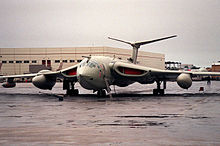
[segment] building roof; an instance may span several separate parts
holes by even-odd
[[[212,65],[219,66],[220,64],[220,62],[216,62],[218,63],[212,63]]]

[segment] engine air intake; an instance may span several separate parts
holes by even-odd
[[[119,71],[124,74],[131,75],[140,75],[144,73],[144,71],[136,69],[128,68],[123,67],[119,67]]]

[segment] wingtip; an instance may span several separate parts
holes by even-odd
[[[169,36],[166,38],[173,38],[178,36],[176,35],[171,35],[173,36]]]

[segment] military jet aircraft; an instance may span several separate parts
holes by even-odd
[[[220,72],[203,72],[181,71],[173,71],[157,69],[138,65],[137,60],[138,50],[142,44],[143,45],[171,38],[176,37],[176,35],[173,36],[165,37],[148,41],[134,42],[134,43],[113,38],[109,37],[110,39],[128,44],[132,46],[133,50],[132,57],[127,60],[121,60],[117,58],[113,58],[104,56],[84,56],[84,59],[80,63],[62,70],[58,71],[43,70],[37,73],[32,74],[1,76],[0,79],[5,79],[8,81],[2,86],[7,88],[11,87],[15,87],[14,78],[32,78],[32,83],[38,88],[47,90],[51,90],[55,84],[57,78],[63,78],[63,89],[67,90],[66,94],[71,95],[75,95],[79,94],[78,90],[73,87],[77,81],[83,88],[97,92],[97,96],[105,96],[107,91],[111,98],[110,87],[112,85],[116,85],[121,87],[125,87],[135,82],[138,82],[142,84],[153,84],[155,81],[157,84],[157,88],[153,90],[153,95],[163,95],[166,88],[166,81],[176,81],[179,86],[184,89],[188,89],[192,84],[192,77],[199,76],[220,76]],[[163,83],[162,89],[161,87],[161,83]]]

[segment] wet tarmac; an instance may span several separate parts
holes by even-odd
[[[62,103],[56,98],[64,94],[61,83],[56,84],[52,91],[45,91],[37,89],[30,83],[23,83],[17,84],[17,88],[7,89],[0,87],[0,145],[132,145],[130,146],[139,145],[220,145],[220,82],[214,82],[209,86],[204,82],[194,82],[192,86],[189,90],[184,90],[180,88],[174,83],[167,83],[166,96],[152,96],[152,89],[157,85],[144,85],[136,84],[132,85],[127,88],[122,88],[116,87],[115,92],[113,87],[113,100],[106,98],[98,98],[90,91],[83,89],[77,84],[76,86],[80,91],[81,95],[74,97],[65,97]],[[199,91],[200,86],[205,88],[204,92]]]

